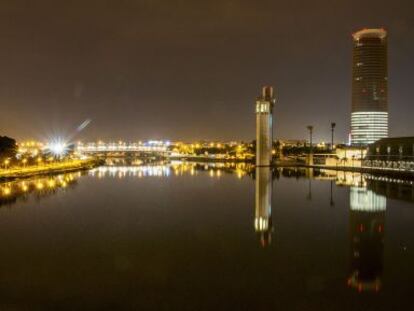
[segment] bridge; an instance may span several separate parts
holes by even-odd
[[[79,142],[75,147],[77,152],[85,154],[102,154],[115,153],[119,154],[132,153],[150,153],[165,154],[169,152],[170,141],[152,141],[133,143],[120,142],[116,143],[107,143],[101,142],[93,143],[86,143],[86,144]]]

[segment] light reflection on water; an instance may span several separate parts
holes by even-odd
[[[386,207],[387,200],[385,196],[378,194],[368,189],[364,186],[359,187],[351,186],[350,191],[350,243],[351,273],[347,284],[360,292],[365,291],[379,291],[382,285],[383,258],[384,230]]]
[[[99,178],[108,177],[116,177],[120,178],[127,177],[167,177],[171,175],[180,176],[187,174],[193,176],[197,175],[200,171],[207,171],[210,177],[221,177],[223,173],[234,173],[238,178],[242,178],[252,171],[252,167],[250,164],[242,163],[201,163],[189,162],[173,161],[166,164],[139,165],[133,166],[128,165],[126,166],[103,166],[90,170],[89,173],[91,176],[95,176]]]
[[[270,244],[272,240],[272,232],[273,230],[272,221],[272,171],[268,168],[259,168],[259,167],[255,169],[255,215],[254,226],[256,231],[259,235],[261,245],[264,247]]]
[[[56,193],[60,189],[64,189],[70,186],[74,186],[78,178],[82,176],[82,172],[77,172],[75,173],[62,174],[51,176],[44,176],[2,183],[0,185],[0,207],[4,205],[11,205],[15,203],[20,199],[27,199],[31,196],[35,196],[39,199]]]

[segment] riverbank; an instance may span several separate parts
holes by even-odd
[[[22,178],[26,178],[38,175],[44,175],[62,173],[71,172],[81,170],[85,170],[93,168],[102,164],[102,160],[92,159],[86,160],[71,160],[60,162],[31,166],[15,168],[7,169],[0,169],[0,181],[17,179]]]

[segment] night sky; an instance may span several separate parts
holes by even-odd
[[[280,138],[307,138],[306,124],[314,124],[316,140],[329,139],[329,122],[336,121],[338,140],[346,141],[349,130],[351,91],[352,32],[360,28],[385,27],[389,33],[389,84],[390,136],[414,135],[413,73],[414,69],[414,4],[412,0],[394,1],[326,0],[298,1],[162,0],[32,1],[0,0],[0,134],[22,139],[30,138],[41,139],[57,134],[69,135],[87,118],[93,122],[75,138],[85,141],[99,139],[110,140],[171,139],[194,140],[198,139],[253,140],[255,135],[254,101],[263,84],[274,85],[278,94],[275,112],[275,137]]]

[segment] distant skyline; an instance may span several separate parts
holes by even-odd
[[[388,31],[389,98],[390,136],[414,136],[414,108],[412,95],[414,60],[414,20],[412,16],[414,5],[411,1],[330,1],[326,0],[304,1],[258,1],[112,0],[37,1],[3,0],[0,4],[0,33],[2,40],[0,55],[0,134],[20,139],[44,139],[51,135],[70,134],[87,119],[93,120],[75,139],[96,140],[180,139],[185,140],[253,140],[255,136],[255,98],[263,85],[274,85],[277,100],[274,111],[274,138],[307,139],[306,125],[314,125],[314,141],[330,141],[330,122],[336,122],[335,136],[337,141],[348,141],[351,106],[352,52],[352,33],[362,28],[384,27]]]

